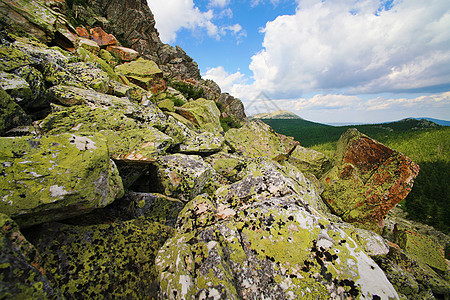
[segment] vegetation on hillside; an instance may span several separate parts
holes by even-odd
[[[332,158],[336,148],[336,144],[341,134],[349,128],[356,128],[361,132],[373,138],[390,147],[403,153],[420,165],[421,169],[419,174],[415,181],[413,189],[406,199],[401,203],[411,219],[431,225],[446,233],[450,233],[450,198],[449,189],[450,167],[450,127],[442,127],[428,121],[408,119],[397,122],[382,124],[334,127],[302,120],[273,120],[262,120],[270,125],[275,131],[287,135],[292,136],[304,146],[321,152]]]

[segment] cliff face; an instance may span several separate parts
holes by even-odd
[[[214,82],[200,79],[195,63],[181,49],[162,44],[159,40],[151,12],[144,1],[66,1],[48,0],[20,1],[0,0],[0,176],[0,295],[9,298],[64,298],[257,299],[261,298],[300,299],[385,299],[438,297],[450,294],[447,265],[441,251],[448,238],[429,229],[417,232],[420,226],[386,214],[411,188],[419,167],[404,156],[355,131],[347,132],[338,144],[338,155],[332,161],[320,153],[302,147],[291,138],[279,135],[261,121],[246,122],[241,100],[222,93]]]

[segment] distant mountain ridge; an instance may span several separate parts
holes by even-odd
[[[295,114],[289,111],[285,110],[278,110],[274,112],[256,114],[256,115],[249,117],[249,119],[302,119],[302,118]]]

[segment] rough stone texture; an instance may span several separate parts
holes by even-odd
[[[22,125],[27,125],[31,123],[30,119],[20,106],[12,100],[12,98],[0,87],[0,135],[3,135],[9,130]]]
[[[33,0],[35,1],[19,0],[2,0],[0,3],[0,16],[2,23],[6,25],[8,29],[13,30],[18,28],[29,35],[45,43],[54,42],[65,49],[73,51],[75,47],[76,35],[75,29],[66,21],[64,16],[45,5],[45,1]]]
[[[8,215],[16,220],[23,227],[82,214],[95,208],[105,206],[123,195],[123,186],[115,164],[109,159],[107,146],[100,135],[81,135],[63,134],[56,136],[48,136],[40,138],[25,137],[11,138],[1,138],[0,149],[1,157],[0,174],[1,178],[0,199],[0,212]]]
[[[120,65],[115,68],[115,72],[121,73],[126,76],[129,81],[145,89],[154,93],[165,90],[165,83],[162,72],[158,67],[155,62],[141,58],[138,59],[138,60]]]
[[[112,88],[110,84],[110,79],[107,73],[102,70],[92,63],[78,62],[76,63],[72,63],[67,65],[66,69],[71,73],[76,76],[76,78],[86,86],[91,88],[98,92],[103,93],[108,93],[108,94],[112,92]]]
[[[263,157],[274,158],[278,155],[283,154],[285,156],[286,152],[280,139],[273,129],[261,121],[251,121],[244,124],[245,125],[238,129],[233,128],[226,132],[225,138],[232,148],[245,156],[252,157]]]
[[[100,47],[113,46],[117,45],[118,42],[116,38],[111,34],[106,33],[101,27],[90,28],[90,38],[97,43]]]
[[[331,168],[331,163],[329,159],[323,154],[317,151],[310,149],[305,148],[299,145],[297,145],[292,151],[288,156],[288,162],[295,166],[301,171],[305,173],[311,173],[319,178],[327,171]]]
[[[216,105],[213,101],[200,98],[192,102],[188,102],[181,107],[176,107],[176,112],[196,125],[201,129],[214,133],[222,131],[219,119],[220,115],[220,112]]]
[[[89,33],[85,27],[76,27],[75,29],[78,36],[86,39],[89,39],[90,36]]]
[[[385,256],[376,257],[377,264],[381,267],[390,281],[395,287],[399,293],[404,295],[408,299],[445,299],[450,293],[450,285],[449,281],[443,278],[427,265],[405,251],[401,249],[395,244],[391,244],[389,254]]]
[[[102,298],[131,299],[150,299],[155,298],[158,285],[156,281],[157,275],[153,262],[158,249],[173,232],[170,228],[148,219],[142,218],[128,221],[86,226],[74,226],[51,223],[45,226],[38,232],[33,235],[33,242],[41,254],[44,268],[52,272],[61,292],[66,299],[97,299]]]
[[[419,171],[419,167],[407,157],[400,153],[383,145],[353,129],[349,129],[339,140],[334,160],[334,167],[321,178],[325,188],[322,196],[333,211],[347,221],[379,232],[384,225],[383,220],[388,211],[407,196]]]
[[[30,87],[26,80],[16,75],[4,72],[0,72],[0,87],[10,95],[12,99],[13,99],[18,103],[25,102],[23,103],[29,102],[32,96],[32,92]]]
[[[158,62],[161,68],[165,73],[171,77],[182,79],[192,79],[197,80],[201,78],[199,69],[197,63],[189,56],[185,52],[182,48],[178,46],[174,47],[166,44],[161,44],[158,50]]]
[[[227,93],[222,93],[218,99],[216,101],[222,105],[221,112],[222,118],[229,117],[240,123],[244,123],[243,122],[246,118],[246,116],[244,106],[240,99],[234,97]]]
[[[274,184],[265,186],[244,183],[252,178],[246,179],[218,190],[214,198],[202,194],[187,204],[179,216],[177,226],[177,234],[166,242],[159,252],[155,263],[158,271],[161,290],[159,294],[160,298],[187,299],[195,296],[201,298],[251,299],[262,298],[297,299],[320,299],[371,298],[376,295],[382,299],[398,298],[398,295],[381,270],[358,246],[356,242],[344,231],[338,228],[303,201],[303,196],[309,194],[306,187],[297,193]]]
[[[231,183],[243,179],[244,174],[243,170],[246,166],[246,159],[241,157],[223,152],[218,153],[214,154],[205,158],[205,161],[210,164],[217,173],[223,176],[228,179]]]
[[[414,257],[428,265],[433,268],[443,272],[447,271],[448,267],[444,257],[444,249],[439,245],[437,243],[418,233],[410,230],[395,230],[396,243],[403,249]]]
[[[139,57],[139,53],[136,51],[130,48],[118,46],[108,46],[107,49],[110,52],[116,55],[123,61],[132,61],[138,58]]]
[[[53,283],[47,278],[41,258],[35,247],[29,242],[25,238],[19,230],[18,225],[6,215],[0,213],[0,295],[6,299],[56,299],[61,296],[58,290],[54,288]]]
[[[85,49],[91,52],[96,55],[98,54],[100,50],[100,46],[94,41],[89,39],[89,38],[80,37],[78,40],[78,47],[80,47]]]
[[[200,156],[179,154],[173,154],[175,155],[170,155],[159,157],[157,161],[158,171],[158,178],[165,195],[185,201],[191,200],[204,191],[213,175],[214,171],[211,167],[202,160]]]

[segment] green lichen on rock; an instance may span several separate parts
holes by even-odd
[[[22,125],[27,125],[31,124],[30,118],[18,104],[14,102],[8,94],[0,87],[0,135],[3,135],[9,130]]]
[[[112,88],[109,83],[110,79],[107,73],[102,70],[91,63],[80,62],[76,63],[72,63],[67,66],[67,70],[76,76],[76,78],[86,86],[90,87],[98,92],[105,93],[107,94],[112,92]]]
[[[154,261],[157,251],[172,233],[171,228],[144,218],[115,223],[86,226],[73,226],[54,223],[46,226],[32,239],[41,254],[45,269],[52,273],[64,297],[71,299],[127,298],[140,299],[154,299],[157,295],[158,285],[156,279],[157,275],[154,265]]]
[[[2,45],[0,47],[0,71],[9,72],[13,71],[18,68],[27,65],[31,64],[30,56],[29,56],[15,47]]]
[[[165,90],[165,83],[162,72],[154,61],[141,58],[137,59],[137,60],[127,63],[122,64],[115,67],[115,72],[120,73],[126,76],[128,80],[146,90],[154,92],[161,91]]]
[[[110,78],[111,79],[116,81],[121,82],[118,75],[117,75],[112,67],[106,61],[87,50],[83,48],[79,48],[78,47],[77,52],[82,60],[86,62],[96,63],[100,66],[103,71],[107,73]]]
[[[202,160],[200,156],[179,154],[175,154],[158,157],[156,164],[158,167],[158,177],[163,189],[165,195],[185,201],[191,200],[203,192],[204,188],[207,186],[213,175],[214,171],[211,167]]]
[[[34,246],[29,242],[26,239],[19,230],[18,225],[6,215],[0,213],[0,294],[2,298],[9,299],[56,299],[60,297],[60,293],[54,286],[53,282],[47,278],[40,255]]]
[[[225,138],[232,148],[246,156],[251,157],[260,157],[273,158],[280,154],[287,154],[280,139],[276,133],[267,125],[260,121],[252,121],[244,124],[241,128],[237,129],[233,128],[226,132]]]
[[[0,156],[2,163],[0,167],[0,175],[2,179],[0,189],[0,211],[14,218],[20,225],[25,227],[53,220],[63,219],[70,216],[79,215],[98,207],[105,206],[123,195],[123,186],[116,167],[114,163],[110,161],[106,144],[102,135],[64,134],[56,136],[49,136],[38,138],[29,137],[7,138],[1,138],[0,149]]]
[[[327,157],[323,154],[319,152],[309,149],[297,145],[293,151],[289,154],[288,158],[288,162],[295,166],[302,172],[307,173],[311,173],[319,178],[331,167],[331,163]]]
[[[383,220],[388,211],[407,196],[419,171],[419,167],[407,157],[397,151],[389,148],[354,129],[350,129],[341,136],[337,146],[333,168],[320,178],[324,186],[323,198],[334,212],[344,220],[353,223],[362,228],[380,232],[383,226]]]
[[[29,101],[32,96],[32,92],[30,87],[26,80],[16,75],[4,72],[0,72],[0,87],[8,93],[17,103],[21,103],[21,102],[25,103]]]
[[[434,268],[443,272],[447,272],[448,266],[444,257],[444,249],[439,245],[435,242],[416,232],[408,230],[400,230],[395,233],[397,242],[399,246],[407,252],[415,257],[419,260]]]
[[[219,133],[222,129],[219,119],[220,117],[220,112],[216,105],[214,101],[201,98],[191,102],[189,102],[180,107],[176,109],[176,112],[196,125],[201,129],[214,133]]]

